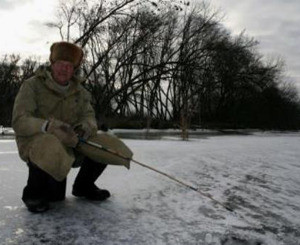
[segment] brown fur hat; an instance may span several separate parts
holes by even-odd
[[[82,60],[83,56],[83,52],[82,48],[72,43],[71,43],[63,41],[59,42],[56,42],[51,45],[50,50],[50,62],[53,63],[59,60],[68,61],[72,63],[76,69],[80,64]]]

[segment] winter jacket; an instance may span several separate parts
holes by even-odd
[[[92,131],[92,135],[89,139],[95,142],[114,149],[128,157],[132,157],[132,153],[127,146],[116,137],[106,134],[97,135],[97,125],[94,112],[90,102],[90,95],[81,84],[83,80],[74,76],[70,82],[69,88],[64,92],[53,80],[49,68],[44,67],[40,67],[36,72],[34,76],[29,79],[24,81],[16,97],[13,110],[12,126],[16,135],[16,140],[20,157],[26,162],[31,161],[58,180],[62,180],[66,177],[74,162],[76,157],[85,155],[100,163],[120,165],[126,165],[129,169],[129,162],[105,152],[86,145],[80,145],[75,149],[64,146],[54,135],[42,132],[42,128],[46,120],[53,118],[57,119],[69,124],[73,127],[80,124],[86,124]]]

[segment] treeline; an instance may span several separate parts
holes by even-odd
[[[32,76],[35,70],[38,66],[38,62],[32,58],[21,61],[20,56],[16,55],[4,55],[0,61],[0,125],[6,126],[10,126],[11,124],[12,111],[15,98],[21,84],[25,80]]]
[[[282,61],[266,62],[257,51],[258,42],[242,33],[238,36],[233,36],[219,21],[216,13],[212,13],[209,7],[202,4],[192,8],[188,2],[162,1],[157,2],[145,1],[124,0],[111,3],[74,0],[61,2],[57,20],[46,25],[57,28],[63,40],[75,42],[84,48],[86,54],[81,73],[88,78],[84,86],[91,92],[94,106],[99,122],[105,120],[112,127],[178,127],[185,129],[194,126],[209,128],[252,128],[275,129],[300,129],[300,104],[296,89],[284,80]],[[0,79],[1,97],[0,124],[10,125],[11,111],[14,98],[19,87],[23,80],[31,75],[38,64],[33,58],[22,62],[15,56],[6,56],[0,63]]]

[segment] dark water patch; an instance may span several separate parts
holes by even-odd
[[[226,237],[221,240],[221,245],[266,245],[263,241],[255,239],[252,239],[242,238],[235,235],[231,235],[227,237]]]
[[[262,225],[261,227],[253,226],[244,227],[233,225],[232,227],[236,229],[237,230],[247,231],[250,232],[248,231],[261,234],[265,235],[264,234],[267,232],[263,229]]]
[[[296,189],[292,190],[290,189],[286,191],[286,194],[291,197],[300,196],[300,190],[294,190]]]
[[[281,214],[276,213],[276,211],[271,211],[267,209],[268,210],[263,210],[259,213],[264,214],[262,215],[266,218],[270,218],[274,220],[279,221],[282,223],[284,223],[288,220],[280,215]]]
[[[278,234],[279,230],[279,228],[277,227],[265,224],[262,224],[262,226],[265,231],[270,232],[274,234]]]
[[[265,175],[262,175],[261,178],[251,175],[247,174],[246,176],[245,174],[245,181],[248,182],[256,182],[262,184],[266,184],[267,182],[265,179]]]
[[[227,190],[223,193],[225,194],[228,193],[230,194],[228,196],[227,194],[227,199],[224,204],[230,208],[234,210],[237,209],[247,208],[253,210],[257,210],[258,208],[258,207],[254,205],[250,202],[248,201],[244,198],[243,197],[233,193],[230,193],[231,192]]]
[[[233,186],[232,189],[238,191],[244,191],[245,188],[241,186]]]
[[[294,226],[291,224],[292,225],[287,226],[289,225],[283,225],[280,230],[283,234],[291,234],[295,237],[299,238],[299,242],[300,240],[300,227],[298,226]]]
[[[171,137],[176,140],[180,140],[182,137],[182,135],[180,131],[165,131],[161,130],[163,131],[149,132],[142,131],[132,132],[115,132],[114,134],[120,138],[126,139],[130,139],[151,140],[162,140],[166,137],[169,141],[171,139],[167,137]],[[189,133],[189,138],[193,139],[197,139],[202,138],[200,139],[205,139],[209,136],[223,135],[221,133],[217,132],[203,132],[199,131],[201,132],[193,132]]]
[[[262,214],[252,213],[247,212],[246,215],[246,216],[251,217],[254,219],[258,220],[262,220],[264,217]]]
[[[224,191],[224,195],[228,196],[234,194],[232,192],[234,191],[231,189],[227,189]]]
[[[182,131],[167,131],[161,130],[153,132],[139,131],[132,132],[128,131],[129,132],[124,132],[120,131],[120,132],[117,131],[113,133],[117,136],[124,139],[138,139],[159,140],[163,140],[164,138],[165,137],[174,137],[175,140],[181,139],[182,135]],[[244,131],[221,130],[211,130],[209,131],[189,131],[188,135],[189,139],[205,139],[212,136],[218,136],[235,135],[239,135],[243,136],[247,135],[251,135],[251,133]],[[170,138],[166,139],[170,140]]]
[[[300,168],[300,164],[298,164],[291,163],[288,165],[294,166],[292,167]]]
[[[289,203],[289,204],[286,205],[290,207],[295,211],[300,212],[300,207]]]

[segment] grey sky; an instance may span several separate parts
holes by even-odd
[[[237,34],[246,29],[246,34],[256,39],[259,43],[259,50],[266,58],[266,59],[279,57],[285,60],[286,68],[286,75],[290,76],[300,92],[300,51],[299,47],[300,39],[300,0],[214,0],[209,1],[213,7],[221,9],[225,16],[223,23],[227,27],[234,33]]]
[[[0,0],[0,9],[5,10],[9,10],[13,9],[18,6],[18,5],[27,3],[33,1],[31,0],[24,0],[20,1],[16,0]]]
[[[51,30],[44,25],[45,21],[53,20],[54,13],[58,2],[57,0],[0,0],[0,28],[1,32],[0,45],[0,55],[14,53],[19,54],[23,57],[34,56],[40,56],[42,60],[49,56],[49,47],[52,42],[59,40],[59,35],[56,30]]]

